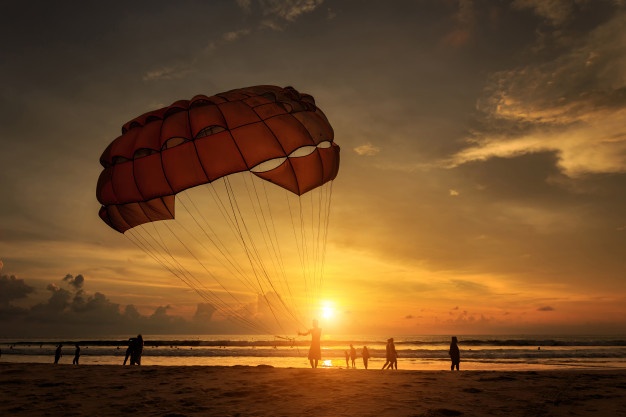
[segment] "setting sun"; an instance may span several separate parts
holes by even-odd
[[[323,301],[321,307],[321,315],[323,319],[327,320],[332,319],[335,315],[335,309],[333,303],[328,301]]]

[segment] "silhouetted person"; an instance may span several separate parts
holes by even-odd
[[[56,349],[55,354],[54,364],[58,364],[59,361],[62,355],[62,344],[59,344]]]
[[[354,345],[350,344],[350,356],[352,368],[354,368],[356,367],[355,362],[357,354],[356,349],[352,346]]]
[[[387,341],[386,348],[386,361],[382,368],[383,370],[387,368],[391,363],[392,361],[391,362],[390,344],[392,339],[388,339]]]
[[[312,368],[317,368],[319,359],[321,361],[321,341],[320,343],[322,329],[318,327],[318,321],[313,319],[313,328],[309,329],[307,332],[303,333],[297,332],[301,336],[311,334],[312,338],[308,356],[310,363]]]
[[[452,337],[450,346],[449,350],[449,354],[451,359],[451,370],[453,371],[455,367],[457,371],[459,370],[460,358],[460,350],[459,350],[457,337]]]
[[[348,350],[345,350],[344,353],[345,354],[346,368],[349,368],[349,365],[350,355]]]
[[[130,364],[133,365],[141,365],[141,358],[144,344],[143,339],[141,334],[139,334],[132,344],[133,345],[131,351],[131,360]]]
[[[125,357],[123,363],[123,365],[126,365],[127,362],[132,353],[135,342],[135,338],[129,338],[128,346],[126,351],[125,353]]]
[[[397,354],[393,340],[393,338],[387,339],[386,352],[386,361],[382,369],[393,369],[397,369]]]
[[[370,357],[370,354],[368,349],[367,346],[364,346],[362,350],[362,354],[363,362],[365,369],[368,369],[368,361]]]
[[[80,350],[79,343],[75,344],[75,353],[72,364],[74,365],[78,365],[79,364]]]
[[[395,339],[391,338],[390,348],[391,352],[391,362],[389,366],[389,369],[398,369],[397,358],[398,356],[397,351],[395,347],[394,340]]]

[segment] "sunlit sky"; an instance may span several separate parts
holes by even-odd
[[[256,84],[287,85],[313,95],[335,129],[335,140],[341,147],[341,166],[335,183],[326,251],[323,297],[333,308],[320,313],[321,326],[329,333],[400,335],[423,334],[550,334],[623,333],[626,328],[626,36],[626,3],[620,0],[398,0],[383,2],[353,0],[111,1],[4,1],[0,7],[0,262],[0,336],[41,335],[226,331],[223,327],[208,328],[197,305],[202,299],[99,219],[95,190],[101,153],[120,133],[121,125],[139,114],[200,94],[212,94]]]

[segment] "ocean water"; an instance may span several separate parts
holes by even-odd
[[[458,336],[461,353],[461,370],[538,370],[561,369],[626,369],[626,336],[570,336],[564,337],[479,335],[475,336]],[[265,365],[283,368],[291,367],[301,368],[310,367],[307,359],[309,340],[303,337],[291,340],[271,336],[251,335],[229,336],[221,335],[194,336],[168,335],[144,335],[145,345],[142,358],[142,365],[163,365],[252,366]],[[74,354],[74,344],[78,342],[81,347],[80,365],[99,365],[122,364],[127,346],[128,335],[99,339],[0,339],[0,362],[52,363],[57,343],[64,344],[61,364],[71,364]],[[393,338],[398,352],[398,370],[450,370],[450,361],[448,355],[449,337],[439,336],[407,336]],[[358,352],[355,368],[364,369],[360,353],[363,346],[367,346],[372,356],[369,362],[369,369],[380,369],[385,361],[385,346],[387,337],[365,336],[342,336],[324,335],[322,341],[322,360],[319,366],[326,368],[346,368],[345,352],[352,343]]]

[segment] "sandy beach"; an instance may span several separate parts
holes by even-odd
[[[335,416],[626,416],[626,372],[609,370],[503,372],[499,371],[398,371],[335,369],[282,369],[265,366],[204,367],[144,366],[139,367],[50,365],[46,364],[6,364],[0,364],[0,414],[26,416],[115,416],[126,415],[175,417],[192,416],[291,416],[300,415]]]

